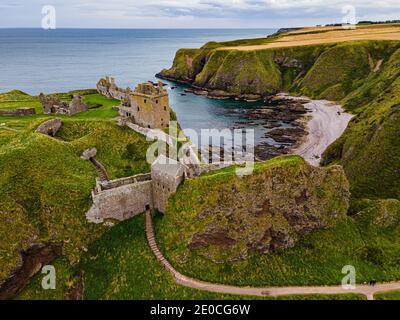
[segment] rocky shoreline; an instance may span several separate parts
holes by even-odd
[[[306,106],[310,101],[306,99],[300,99],[295,101],[284,96],[271,96],[264,100],[264,106],[258,108],[248,109],[236,109],[232,112],[239,114],[243,120],[230,129],[240,129],[253,124],[261,124],[264,128],[268,130],[262,137],[266,140],[273,140],[276,144],[272,144],[265,141],[258,143],[255,147],[255,156],[257,161],[264,161],[277,156],[288,154],[302,142],[307,135],[306,122],[309,112]]]
[[[281,93],[266,96],[256,95],[238,95],[219,90],[213,90],[194,86],[191,81],[179,80],[171,78],[158,74],[157,77],[182,84],[191,86],[184,90],[183,95],[192,94],[203,96],[208,98],[222,100],[229,99],[242,100],[248,102],[260,102],[262,106],[255,108],[240,108],[229,111],[231,114],[239,116],[241,120],[234,123],[229,129],[243,129],[250,126],[261,125],[266,131],[262,137],[262,141],[257,143],[255,147],[255,161],[265,161],[278,156],[290,154],[297,154],[302,156],[311,164],[318,166],[323,153],[329,145],[342,135],[351,118],[341,107],[329,101],[323,100],[314,100],[304,97],[294,97]],[[220,149],[217,154],[223,153]]]
[[[166,76],[160,73],[156,74],[157,78],[174,82],[180,84],[187,85],[190,87],[184,90],[186,93],[190,93],[201,96],[204,96],[212,99],[221,100],[231,99],[247,101],[248,102],[261,101],[264,97],[258,94],[238,94],[227,92],[223,90],[211,89],[207,89],[209,88],[195,86],[191,80],[184,80]]]

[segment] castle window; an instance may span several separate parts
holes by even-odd
[[[167,109],[166,105],[165,107],[164,105],[164,111],[168,110]]]
[[[137,111],[140,111],[140,108],[138,106]]]
[[[156,104],[158,104],[158,100],[156,100]]]
[[[147,103],[147,99],[144,99],[144,103]]]

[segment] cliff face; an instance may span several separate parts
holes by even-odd
[[[342,104],[346,110],[352,112],[355,116],[344,135],[328,149],[323,160],[323,164],[339,164],[343,166],[351,184],[352,194],[358,198],[400,198],[400,172],[397,165],[400,161],[400,149],[398,135],[400,128],[399,114],[400,96],[400,41],[358,41],[337,44],[315,45],[245,51],[223,48],[223,44],[206,45],[199,50],[180,50],[172,68],[161,72],[160,76],[187,82],[198,88],[206,89],[211,97],[222,97],[258,98],[279,91],[284,91],[299,95],[306,95],[312,98],[333,100]]]
[[[281,157],[268,162],[257,164],[253,175],[241,178],[237,176],[232,168],[217,172],[186,182],[171,199],[165,216],[159,229],[158,238],[165,246],[170,257],[175,262],[198,254],[208,258],[217,263],[245,260],[251,252],[266,253],[294,246],[302,236],[314,230],[334,226],[336,222],[345,217],[348,208],[349,186],[343,171],[340,167],[316,168],[309,165],[299,157]]]
[[[255,95],[260,97],[284,90],[305,94],[315,97],[321,97],[339,100],[345,97],[351,90],[354,82],[362,82],[376,70],[379,61],[384,61],[400,47],[399,42],[383,41],[365,41],[363,42],[348,42],[340,44],[327,44],[281,48],[254,50],[247,50],[225,49],[222,45],[208,44],[199,49],[182,49],[177,52],[172,68],[162,70],[157,76],[164,78],[191,84],[195,87],[208,90],[211,96],[219,96],[246,97],[246,95]]]

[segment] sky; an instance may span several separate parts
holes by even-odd
[[[355,13],[356,20],[387,20],[400,19],[400,0],[250,0],[85,0],[0,0],[0,28],[29,27],[41,28],[43,16],[42,11],[43,6],[50,5],[56,9],[56,28],[270,28],[311,26],[320,24],[339,23],[346,17]]]

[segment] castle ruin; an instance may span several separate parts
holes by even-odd
[[[72,100],[69,104],[60,100],[59,98],[53,95],[44,95],[42,92],[39,96],[39,99],[43,107],[44,114],[52,114],[69,115],[73,115],[82,112],[89,110],[87,106],[83,101],[82,96],[74,94]]]
[[[96,187],[92,193],[93,205],[86,215],[88,220],[95,223],[102,223],[107,219],[114,219],[119,221],[123,221],[129,219],[146,211],[154,209],[164,213],[168,199],[177,189],[180,184],[184,181],[185,175],[185,168],[181,163],[160,155],[152,165],[151,169],[151,173],[138,175],[130,177],[109,181],[103,181],[98,177]]]
[[[150,82],[139,84],[133,91],[129,88],[123,89],[118,87],[115,82],[115,79],[111,77],[107,77],[100,80],[97,84],[97,89],[99,93],[110,98],[116,99],[121,101],[121,105],[119,107],[120,116],[142,127],[154,129],[157,128],[161,129],[168,127],[170,120],[170,109],[168,93],[160,81],[156,85]]]

